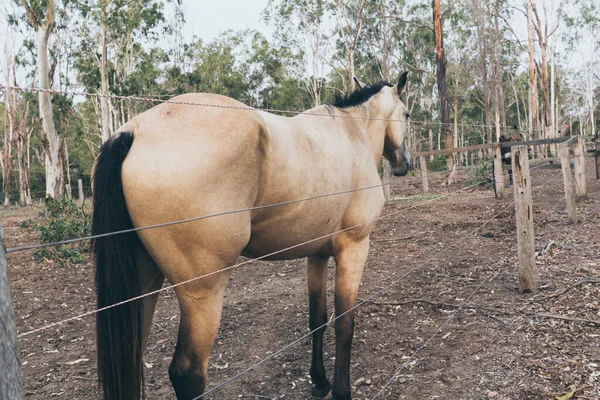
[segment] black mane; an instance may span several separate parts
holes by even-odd
[[[344,96],[336,96],[336,102],[332,105],[339,108],[348,108],[352,107],[357,106],[364,103],[368,100],[373,96],[380,92],[383,87],[387,86],[392,87],[393,85],[388,82],[384,81],[377,82],[378,83],[358,89],[351,93]]]

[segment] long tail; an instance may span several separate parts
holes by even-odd
[[[134,301],[98,313],[96,323],[97,339],[98,377],[104,400],[140,399],[143,375],[142,362],[142,301]],[[93,181],[93,209],[92,234],[95,235],[132,228],[132,222],[126,206],[121,177],[122,164],[132,145],[134,138],[133,133],[123,132],[106,142],[102,147],[95,166]],[[96,267],[97,306],[101,308],[140,295],[141,291],[135,259],[135,248],[140,245],[139,237],[134,233],[109,236],[96,239],[92,243]]]

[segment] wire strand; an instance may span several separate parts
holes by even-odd
[[[256,261],[271,257],[278,254],[321,240],[325,239],[334,235],[376,222],[389,216],[397,214],[403,210],[394,213],[378,217],[363,223],[357,224],[295,245],[266,254],[262,256],[247,260],[222,269],[198,276],[175,284],[169,285],[160,289],[115,303],[101,308],[92,310],[57,322],[51,323],[35,329],[27,331],[18,335],[19,338],[43,331],[53,327],[99,313],[118,306],[150,296],[202,279],[231,270],[236,269]],[[447,195],[455,194],[472,187],[480,185],[483,181],[458,190]],[[439,199],[435,198],[424,201],[421,204],[426,202]]]
[[[387,182],[375,185],[354,189],[330,193],[266,205],[249,207],[240,209],[230,210],[183,219],[139,227],[76,238],[53,242],[11,248],[6,251],[7,254],[24,251],[70,244],[116,235],[130,233],[174,225],[192,222],[210,218],[244,212],[252,211],[298,203],[323,198],[352,193],[383,187],[390,187],[400,185],[410,181],[422,180],[422,177],[414,177],[392,182]],[[447,173],[450,171],[439,171],[431,174]]]
[[[93,97],[98,98],[108,98],[122,100],[132,100],[156,104],[166,103],[182,105],[187,105],[249,111],[260,111],[274,113],[317,116],[326,117],[333,117],[333,115],[328,113],[318,113],[307,111],[298,111],[277,109],[261,108],[246,106],[234,106],[218,104],[190,102],[168,99],[162,99],[154,97],[126,96],[111,94],[94,93],[65,90],[47,89],[36,87],[24,87],[0,84],[0,88],[28,92],[36,92],[51,93],[65,95]],[[410,120],[410,123],[425,125],[455,126],[478,128],[496,128],[496,125],[473,124],[457,123],[452,122],[448,123],[443,123],[440,121],[424,121]],[[390,121],[395,122],[407,122],[406,118],[404,120],[381,118],[374,118],[359,116],[335,115],[336,118],[342,118],[368,120]],[[501,129],[515,129],[511,126],[500,126]],[[532,130],[536,132],[543,132],[542,128]]]
[[[48,324],[32,330],[27,331],[18,335],[19,338],[43,331],[53,327],[57,326],[105,311],[112,308],[156,294],[202,279],[224,272],[242,267],[255,261],[261,260],[329,237],[347,231],[366,225],[371,224],[389,216],[397,214],[405,210],[399,210],[399,211],[379,217],[363,223],[359,224],[325,235],[282,249],[270,253],[265,255],[244,261],[225,268],[195,277],[175,284],[169,285],[160,289],[137,296],[97,309],[92,310],[63,320]],[[445,195],[447,197],[465,190],[477,186],[488,181],[485,181],[481,181]],[[440,198],[432,198],[420,203],[420,205]],[[416,205],[408,209],[416,208]]]

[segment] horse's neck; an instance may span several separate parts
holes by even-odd
[[[341,115],[342,122],[349,134],[360,134],[365,138],[369,146],[374,161],[376,165],[380,164],[383,157],[383,152],[385,137],[385,117],[372,116],[372,112],[366,104],[346,109],[336,109]]]
[[[349,136],[362,136],[368,144],[375,163],[379,165],[383,156],[383,150],[385,135],[385,124],[384,117],[378,118],[372,116],[369,108],[365,105],[361,105],[349,108],[342,109],[330,106],[322,105],[306,111],[305,114],[309,115],[313,114],[320,115],[315,118],[324,118],[329,119],[325,115],[331,115],[332,120],[327,121],[332,122]],[[310,130],[306,133],[310,134]]]

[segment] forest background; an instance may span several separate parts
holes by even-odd
[[[230,96],[252,107],[276,110],[302,111],[321,104],[333,103],[336,97],[355,89],[354,75],[367,84],[383,80],[395,82],[402,71],[410,71],[406,102],[411,114],[411,147],[417,151],[498,141],[499,134],[514,135],[525,140],[595,132],[600,121],[600,7],[595,0],[394,0],[265,0],[255,3],[260,9],[252,29],[223,29],[213,37],[193,35],[190,21],[210,20],[226,28],[239,19],[251,2],[232,8],[228,1],[220,9],[212,3],[150,0],[1,0],[0,5],[0,109],[2,189],[3,203],[27,205],[40,198],[64,196],[66,187],[81,178],[89,195],[91,170],[100,146],[126,121],[157,103],[114,97],[133,96],[161,101],[186,92],[210,92]],[[464,161],[446,157],[432,158],[433,168],[449,168]],[[535,156],[552,157],[552,145]],[[22,90],[27,88],[42,88],[50,91]]]

